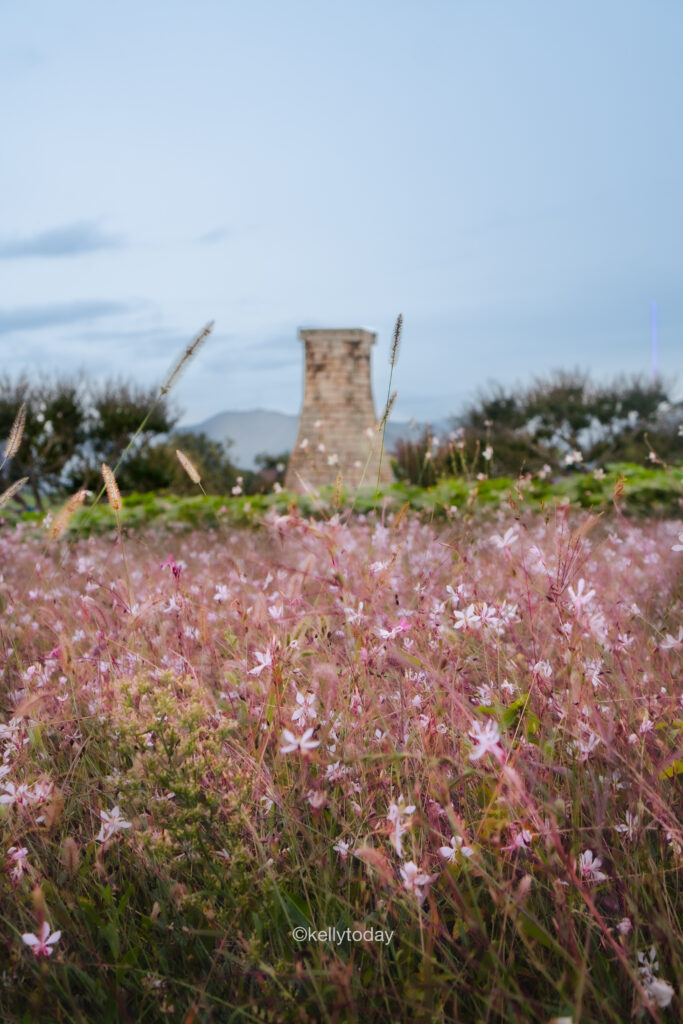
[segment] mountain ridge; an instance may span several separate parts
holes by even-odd
[[[225,411],[214,415],[199,423],[179,428],[179,432],[206,434],[212,441],[221,442],[230,441],[229,454],[232,462],[240,468],[253,470],[257,468],[255,458],[260,454],[279,455],[292,450],[297,438],[299,415],[264,409]],[[384,446],[390,454],[399,439],[411,436],[418,439],[428,424],[411,421],[388,421]],[[446,421],[435,421],[430,427],[439,434],[448,428]]]

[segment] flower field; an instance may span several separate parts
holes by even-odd
[[[406,510],[324,518],[268,512],[257,527],[181,531],[166,527],[48,542],[21,522],[0,532],[0,977],[0,1019],[4,1022],[351,1022],[612,1022],[679,1019],[683,981],[681,907],[683,707],[681,682],[683,523],[673,520],[628,520],[616,511],[601,518],[557,504],[554,508],[461,515],[437,526]]]

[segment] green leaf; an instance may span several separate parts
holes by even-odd
[[[678,759],[664,769],[660,771],[658,775],[659,779],[673,778],[676,776],[683,774],[683,760]]]
[[[512,724],[516,722],[526,703],[528,695],[524,694],[518,698],[502,713],[500,721],[501,725],[504,729],[508,729]]]

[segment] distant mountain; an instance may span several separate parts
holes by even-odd
[[[299,417],[296,415],[258,409],[256,410],[219,413],[198,424],[180,428],[181,431],[206,434],[211,440],[219,442],[232,441],[230,452],[231,461],[241,469],[256,469],[255,456],[264,453],[276,455],[291,451],[296,442]],[[390,420],[387,426],[386,439],[387,451],[392,452],[399,438],[410,436],[419,437],[425,425],[406,422],[397,422]],[[449,429],[444,421],[432,424],[437,433]]]

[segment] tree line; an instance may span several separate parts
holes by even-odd
[[[516,476],[527,472],[544,475],[600,469],[613,462],[679,464],[683,447],[683,402],[675,400],[673,383],[660,380],[649,381],[637,376],[621,377],[601,385],[592,381],[587,373],[576,371],[558,371],[525,387],[507,388],[495,384],[481,394],[457,417],[452,418],[450,433],[437,438],[428,428],[417,439],[400,441],[395,451],[394,467],[398,477],[427,487],[440,478],[470,472],[490,476]]]
[[[180,413],[172,408],[167,397],[159,397],[158,389],[139,387],[122,380],[108,380],[102,383],[80,379],[35,379],[25,376],[15,379],[0,376],[0,438],[6,438],[19,408],[26,403],[26,419],[22,443],[16,455],[4,469],[0,489],[23,477],[29,479],[20,499],[27,505],[31,494],[35,506],[40,509],[52,498],[83,487],[96,491],[101,487],[101,463],[114,466],[132,440],[134,444],[116,474],[122,492],[158,490],[186,493],[196,490],[178,462],[175,452],[179,447],[189,456],[200,471],[205,489],[213,493],[229,493],[236,484],[239,472],[229,459],[229,445],[210,440],[206,435],[175,431]]]

